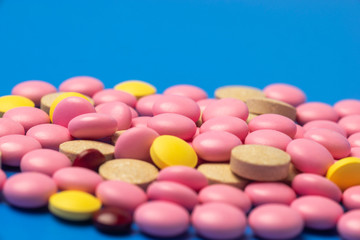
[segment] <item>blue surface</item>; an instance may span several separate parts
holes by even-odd
[[[40,1],[0,0],[0,65],[1,95],[10,94],[11,88],[17,83],[25,80],[36,79],[48,81],[57,86],[65,79],[77,75],[88,75],[100,78],[109,89],[121,81],[132,79],[141,79],[156,85],[160,93],[170,85],[181,83],[195,84],[207,90],[211,97],[218,86],[233,84],[249,85],[261,88],[273,82],[284,82],[296,85],[305,91],[309,101],[322,101],[332,104],[344,98],[360,98],[360,2],[356,0],[304,0],[282,1],[270,0],[264,1],[242,0],[170,0],[129,1],[113,0],[100,1],[84,0]],[[57,219],[45,211],[25,211],[12,208],[2,201],[0,205],[0,239],[76,239],[105,239],[118,238],[99,233],[89,224],[70,224]],[[299,239],[338,239],[336,232],[319,233],[306,231]],[[133,233],[123,239],[150,239],[135,228]],[[192,228],[187,235],[178,239],[196,239]],[[251,232],[247,231],[245,239],[251,239]]]

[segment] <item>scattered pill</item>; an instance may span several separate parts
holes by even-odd
[[[207,99],[203,99],[196,102],[200,108],[201,112],[205,111],[204,110],[208,105],[217,101],[217,99],[209,98],[205,98]]]
[[[358,133],[355,133],[349,136],[348,138],[349,144],[350,142],[351,147],[360,147],[360,132],[356,132]]]
[[[204,110],[202,114],[202,121],[205,122],[210,119],[213,118],[223,116],[230,116],[237,117],[245,121],[247,118],[249,113],[248,108],[244,102],[240,100],[232,98],[224,98],[209,104]]]
[[[59,96],[63,94],[62,92],[52,92],[54,93],[49,93],[43,96],[40,101],[40,109],[49,114],[51,106],[55,99]]]
[[[225,98],[233,98],[238,99],[245,102],[249,99],[254,98],[261,98],[265,97],[265,94],[259,89],[254,87],[244,86],[235,85],[231,86],[224,86],[216,89],[214,94],[216,98],[220,99]]]
[[[15,134],[24,135],[25,133],[24,127],[19,123],[11,119],[0,118],[0,137],[4,137],[3,136]]]
[[[132,221],[132,217],[131,214],[124,210],[120,208],[112,207],[105,207],[99,210],[100,211],[95,212],[92,218],[94,225],[98,230],[107,234],[125,234],[130,232],[131,228]]]
[[[132,118],[131,127],[147,127],[147,122],[152,118],[149,116],[140,116],[138,117]]]
[[[117,130],[123,130],[127,129],[131,126],[132,118],[130,107],[125,104],[126,103],[116,102],[108,102],[110,103],[105,103],[98,105],[97,105],[95,109],[97,113],[105,114],[110,116],[114,118],[117,122]]]
[[[285,102],[295,107],[300,104],[304,103],[306,100],[306,96],[304,92],[300,89],[295,86],[289,84],[279,83],[275,83],[269,85],[265,87],[263,91],[266,97],[269,98]]]
[[[6,95],[8,96],[4,96],[0,97],[0,117],[2,117],[4,113],[11,109],[13,109],[19,107],[35,107],[35,105],[33,101],[32,101],[28,98],[22,96],[14,95]]]
[[[93,77],[87,76],[78,76],[67,79],[60,84],[59,89],[60,92],[77,92],[91,97],[96,93],[104,89],[104,85],[100,80]]]
[[[190,98],[195,101],[200,101],[198,100],[206,99],[208,96],[206,92],[202,89],[196,86],[187,84],[183,84],[179,85],[176,85],[166,88],[163,93],[165,95],[175,95],[182,96]]]
[[[286,151],[287,146],[292,140],[289,136],[282,132],[276,131],[278,130],[264,129],[260,129],[262,130],[257,130],[250,133],[249,133],[245,139],[245,144],[249,144],[264,145],[273,147]]]
[[[143,96],[151,95],[156,93],[156,88],[152,85],[149,83],[143,81],[137,80],[127,80],[129,81],[125,81],[118,84],[114,87],[115,90],[119,90],[127,92],[133,95],[138,98],[145,97]]]
[[[142,116],[153,116],[153,107],[154,103],[162,97],[164,96],[161,94],[151,94],[153,95],[148,95],[141,98],[137,101],[135,108],[138,113]]]
[[[345,208],[349,210],[356,209],[360,209],[360,185],[356,185],[348,188],[343,192],[342,201],[343,204]]]
[[[318,102],[308,102],[300,105],[296,107],[297,116],[297,120],[300,124],[304,124],[311,121],[318,120],[328,120],[336,122],[338,120],[339,116],[335,110],[329,104]]]
[[[350,156],[352,157],[356,157],[360,158],[360,147],[355,147],[351,148],[351,151]]]
[[[352,157],[348,157],[339,160],[329,167],[328,171],[327,172],[326,177],[333,182],[343,191],[350,187],[358,185],[360,185],[360,177],[359,173],[360,169],[360,158]]]
[[[341,100],[335,103],[334,107],[333,107],[340,117],[348,116],[349,115],[360,114],[360,100],[352,99],[343,99],[345,100]]]
[[[360,114],[354,114],[356,115],[352,115],[346,116],[342,118],[338,121],[338,124],[343,128],[344,128],[348,136],[349,136],[358,132],[360,132]]]
[[[97,172],[99,167],[104,163],[105,163],[106,159],[105,157],[99,150],[95,149],[86,149],[78,154],[74,160],[73,162],[73,166],[77,167],[81,167],[90,169]]]
[[[92,97],[95,105],[99,105],[103,103],[112,102],[121,102],[126,104],[131,107],[135,107],[137,101],[136,97],[126,92],[119,90],[109,89],[105,89],[95,93]]]
[[[359,229],[360,221],[360,210],[350,210],[341,216],[338,222],[337,226],[337,230],[339,234],[343,239],[350,240],[358,240],[360,235],[360,227]]]
[[[345,136],[347,136],[347,134],[345,130],[336,122],[331,121],[327,120],[316,120],[308,122],[307,123],[303,125],[303,129],[306,131],[317,128],[323,128],[335,131]]]

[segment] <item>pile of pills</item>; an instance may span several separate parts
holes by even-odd
[[[132,80],[119,83],[112,89],[104,89],[104,84],[96,78],[83,76],[66,79],[58,88],[44,81],[28,81],[17,84],[12,90],[11,95],[0,97],[0,147],[2,166],[19,168],[20,172],[8,176],[0,169],[0,189],[7,204],[24,209],[35,209],[48,206],[49,212],[56,217],[70,222],[91,221],[99,231],[109,234],[126,234],[132,231],[132,227],[135,223],[140,231],[153,237],[171,238],[186,233],[191,225],[198,236],[208,239],[228,239],[239,238],[245,234],[245,229],[250,228],[253,235],[265,239],[294,239],[306,229],[326,232],[335,229],[342,238],[351,240],[360,239],[360,100],[351,99],[341,100],[333,106],[319,102],[306,102],[306,95],[297,87],[286,84],[270,84],[262,90],[246,86],[223,86],[215,90],[215,98],[210,98],[204,90],[192,85],[177,85],[167,88],[161,95],[150,83]]]

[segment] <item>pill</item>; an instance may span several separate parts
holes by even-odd
[[[287,177],[288,175],[290,160],[290,155],[283,151],[279,149],[273,147],[261,145],[240,145],[234,148],[233,148],[231,152],[230,167],[233,172],[239,176],[245,178],[252,180],[261,181],[274,181],[281,180]]]
[[[176,85],[166,88],[163,93],[165,95],[175,95],[182,96],[190,98],[195,101],[200,101],[198,100],[206,99],[208,96],[206,92],[202,89],[194,85],[186,84],[179,84],[177,85]]]
[[[107,161],[114,158],[114,146],[106,143],[96,141],[88,140],[72,140],[74,141],[69,141],[62,143],[59,147],[59,151],[63,153],[72,161],[82,152],[85,150],[90,149],[95,149],[99,150],[105,157]]]
[[[245,102],[249,99],[252,98],[260,98],[265,97],[265,94],[259,89],[254,87],[235,85],[226,86],[220,87],[216,89],[214,94],[216,98],[220,99],[225,98],[233,98],[238,99]]]
[[[114,118],[117,122],[117,130],[123,130],[127,129],[131,126],[132,118],[131,111],[129,107],[124,103],[118,102],[108,102],[110,103],[105,103],[98,105],[97,105],[95,109],[97,113],[105,114],[110,116]]]
[[[293,239],[301,233],[304,227],[304,221],[300,213],[286,205],[282,204],[264,204],[257,207],[252,210],[249,215],[248,219],[249,225],[252,230],[256,236],[266,239]]]
[[[52,93],[45,95],[41,98],[40,109],[49,114],[52,103],[54,102],[57,97],[64,94],[63,92],[55,92],[57,93]],[[87,98],[93,105],[94,103],[93,99],[89,98]],[[70,93],[65,93],[68,94],[72,94]],[[66,96],[68,96],[67,94]]]
[[[100,166],[99,170],[99,174],[106,180],[119,180],[134,184],[144,189],[146,189],[149,184],[156,180],[158,174],[158,170],[151,164],[147,162],[141,160],[131,159],[115,159],[106,162]]]
[[[346,116],[340,119],[338,122],[339,125],[344,128],[348,136],[349,136],[355,133],[360,132],[360,114],[354,114],[356,115],[352,115]]]
[[[131,214],[124,210],[120,208],[112,207],[105,207],[94,213],[92,219],[95,227],[100,231],[107,234],[125,234],[130,232],[131,228],[132,221],[132,217]]]
[[[350,187],[358,185],[360,185],[360,175],[358,174],[360,170],[360,158],[352,157],[348,157],[339,160],[329,167],[328,171],[327,172],[326,177],[333,182],[343,191]]]
[[[87,76],[78,76],[67,79],[61,83],[59,87],[59,91],[64,92],[76,92],[92,97],[95,93],[100,91],[104,89],[104,84],[98,79],[93,77]]]
[[[230,116],[237,117],[245,121],[246,121],[247,118],[249,113],[248,108],[244,102],[240,100],[232,98],[224,98],[209,104],[204,110],[202,114],[202,121],[205,122],[210,119],[213,118],[221,116]]]
[[[356,133],[355,133],[349,136],[348,138],[349,144],[350,142],[351,147],[360,147],[360,132]]]
[[[269,98],[285,102],[295,107],[300,104],[304,103],[306,100],[306,96],[304,92],[302,90],[295,86],[289,84],[281,83],[275,83],[266,86],[263,91],[266,97]]]
[[[71,166],[71,162],[66,155],[57,151],[50,149],[35,149],[25,154],[21,159],[20,168],[22,172],[39,172],[52,177],[53,173],[62,168],[69,167]]]
[[[360,209],[360,186],[358,185],[347,188],[343,193],[342,200],[342,202],[344,206],[347,210],[358,209]]]
[[[360,228],[358,227],[360,224],[360,210],[351,210],[342,215],[338,221],[337,228],[337,230],[339,234],[343,239],[350,240],[358,240],[360,235]]]
[[[126,92],[120,90],[108,89],[104,89],[102,90],[97,92],[92,96],[95,105],[99,105],[103,103],[114,102],[121,102],[126,104],[131,107],[135,107],[137,101],[136,97]]]
[[[204,110],[208,105],[217,101],[217,99],[207,98],[205,99],[199,100],[196,102],[200,108],[201,112],[205,111]]]
[[[25,133],[24,127],[19,123],[15,121],[10,119],[0,118],[0,137],[2,137],[8,135],[15,134],[24,135]]]
[[[132,119],[136,117],[139,117],[139,115],[137,111],[132,107],[129,107],[131,114]]]
[[[118,84],[114,87],[115,90],[119,90],[127,92],[133,95],[138,98],[157,93],[156,92],[156,88],[152,85],[151,84],[144,81],[138,80],[127,80],[129,81],[124,81]]]
[[[303,137],[303,136],[305,132],[304,128],[301,126],[297,124],[296,125],[296,129],[297,127],[296,133],[294,137],[294,139],[304,138]]]
[[[0,192],[3,188],[3,186],[6,181],[7,177],[5,173],[1,168],[0,170]]]
[[[72,190],[65,190],[67,191],[62,191],[54,194],[49,198],[49,202],[48,207],[50,212],[54,215],[62,219],[70,221],[85,221],[91,219],[92,215],[101,208],[101,203],[99,199],[88,193],[82,191]]]
[[[28,98],[22,96],[14,95],[9,95],[5,96],[1,96],[0,99],[0,117],[2,117],[4,113],[11,109],[13,109],[19,107],[35,107],[35,105],[33,101],[32,101]]]
[[[191,220],[192,224],[195,229],[196,233],[203,237],[207,239],[235,239],[239,238],[244,234],[246,226],[246,219],[245,215],[243,211],[232,205],[224,203],[218,202],[212,202],[199,205],[195,208],[191,216]]]
[[[44,174],[35,172],[26,172],[13,175],[7,179],[3,187],[3,194],[8,203],[14,206],[22,208],[37,208],[45,206],[48,202],[49,197],[57,191],[56,185],[52,178]]]
[[[264,145],[274,147],[282,150],[285,151],[287,146],[292,140],[289,136],[282,132],[276,131],[278,130],[264,129],[260,129],[262,130],[257,130],[250,133],[247,136],[244,143],[247,144],[251,144]]]
[[[345,136],[347,136],[346,132],[340,125],[335,122],[327,120],[315,120],[313,121],[308,122],[304,125],[303,126],[304,130],[307,131],[316,128],[324,128],[335,131]]]
[[[337,112],[340,117],[348,116],[349,115],[360,114],[360,100],[354,99],[343,99],[345,100],[341,100],[335,103],[333,109]]]
[[[162,97],[164,96],[161,94],[151,94],[153,95],[148,95],[141,98],[137,101],[135,108],[138,113],[142,116],[153,116],[153,107],[154,103]]]
[[[300,124],[304,124],[311,121],[318,120],[327,120],[336,122],[338,120],[339,116],[335,110],[329,104],[318,102],[308,102],[300,105],[296,107],[297,116],[297,120]]]
[[[152,118],[149,116],[141,116],[133,118],[132,117],[131,126],[132,127],[147,127],[147,122]]]
[[[355,147],[351,148],[351,151],[350,156],[352,157],[356,157],[360,158],[360,147]]]
[[[89,169],[97,172],[100,165],[104,163],[106,160],[105,156],[98,150],[96,149],[86,149],[78,154],[74,160],[73,162],[73,166],[77,167],[81,167]]]

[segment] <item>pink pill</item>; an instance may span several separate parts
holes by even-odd
[[[147,127],[147,125],[148,121],[152,118],[148,116],[142,116],[138,117],[132,118],[131,127]]]
[[[130,108],[125,104],[120,102],[111,102],[107,103],[104,103],[97,106],[96,107],[96,112],[108,115],[114,118],[117,122],[117,130],[123,130],[128,129],[131,125],[132,117]]]
[[[286,151],[291,157],[291,161],[294,165],[296,169],[306,173],[312,173],[321,175],[325,175],[328,168],[335,162],[330,152],[322,145],[312,140],[308,139],[296,139],[288,144]]]
[[[338,219],[343,215],[343,210],[340,204],[328,198],[320,196],[302,196],[292,202],[291,208],[299,212],[302,216],[304,220],[306,227],[311,229],[322,230],[326,230],[334,228],[336,226]]]
[[[25,133],[24,127],[19,123],[16,121],[9,119],[4,118],[0,118],[0,137],[8,135],[15,134],[24,135]]]
[[[248,219],[250,227],[257,236],[268,239],[292,239],[299,235],[302,231],[304,227],[304,221],[301,216],[299,212],[293,209],[286,205],[280,204],[265,204],[257,207],[251,211]]]
[[[251,203],[250,199],[247,194],[246,194],[241,190],[238,188],[229,185],[223,184],[214,184],[206,187],[202,189],[199,193],[198,198],[200,203],[219,202],[230,204],[240,209],[245,213],[249,211],[251,207]]]
[[[338,114],[341,117],[348,116],[346,115],[360,114],[360,100],[350,99],[346,99],[344,100],[339,101],[334,105],[334,109]]]
[[[134,214],[134,220],[137,225],[141,231],[152,236],[157,237],[175,237],[186,232],[189,226],[190,220],[189,214],[186,209],[176,204],[170,202],[162,201],[150,201],[139,206],[136,210]]]
[[[231,116],[221,116],[213,118],[212,118],[207,121],[201,125],[200,129],[200,133],[203,133],[209,131],[225,131],[233,134],[238,137],[241,141],[244,141],[248,133],[248,126],[245,121],[239,118]]]
[[[72,140],[72,138],[67,128],[56,124],[41,124],[31,128],[27,131],[26,135],[35,139],[41,144],[42,148],[46,148],[56,150],[58,150],[61,143]]]
[[[355,133],[348,137],[348,142],[350,143],[351,147],[360,147],[360,132],[356,133]]]
[[[169,181],[176,182],[180,184],[182,184],[194,190],[194,191],[198,191],[208,185],[208,181],[205,175],[199,171],[193,168],[185,166],[172,166],[165,168],[160,171],[157,178],[158,181]]]
[[[33,172],[26,172],[24,173],[19,173],[12,176],[6,181],[3,187],[3,193],[5,198],[7,202],[14,206],[22,208],[36,208],[41,207],[46,205],[50,196],[58,191],[55,183],[53,179],[45,174]]]
[[[132,107],[129,107],[131,114],[132,119],[138,117],[139,117],[139,115],[137,111]]]
[[[356,157],[360,158],[360,147],[354,147],[352,148],[351,149],[350,156],[355,157]]]
[[[287,135],[291,138],[295,136],[297,128],[296,129],[296,124],[290,119],[281,115],[275,114],[262,114],[252,119],[249,123],[249,128],[250,132],[252,132],[258,130],[269,129],[278,131],[283,133]]]
[[[335,201],[340,202],[342,195],[340,188],[334,183],[328,179],[322,176],[316,174],[306,173],[301,173],[296,175],[292,182],[292,187],[297,194],[301,196],[306,195],[314,195],[319,196],[326,197]]]
[[[121,102],[126,104],[131,107],[135,107],[137,101],[136,97],[126,92],[120,90],[110,89],[105,89],[95,93],[92,97],[96,106],[102,104],[102,103],[115,102]]]
[[[22,135],[9,135],[1,137],[0,138],[0,145],[1,159],[3,164],[10,166],[16,166],[14,167],[20,166],[20,161],[23,156],[24,155],[29,152],[36,149],[40,149],[41,147],[40,143],[38,141],[31,137]]]
[[[237,99],[229,98],[225,98],[218,100],[215,102],[210,104],[205,108],[203,112],[202,117],[203,122],[205,122],[210,119],[215,117],[224,116],[232,116],[237,117],[245,121],[246,121],[247,118],[249,113],[248,109],[246,105],[243,101]]]
[[[276,203],[289,205],[297,197],[293,189],[287,185],[283,183],[277,182],[254,182],[249,184],[245,187],[244,191],[251,201],[254,206],[257,206],[263,204],[272,203]]]
[[[147,121],[147,126],[152,129],[156,131],[160,135],[170,135],[178,137],[184,140],[188,140],[193,137],[197,129],[196,124],[189,118],[179,114],[171,113],[163,113],[155,116],[151,118]]]
[[[191,217],[192,224],[199,235],[208,239],[235,239],[239,238],[244,234],[246,226],[246,218],[244,212],[236,207],[232,205],[224,203],[218,202],[210,202],[212,203],[207,203],[197,206],[194,210]]]
[[[60,190],[77,190],[86,192],[94,194],[97,186],[99,184],[103,181],[102,177],[96,172],[86,168],[78,167],[65,167],[67,168],[62,168],[58,170],[53,174],[53,178],[57,185]]]
[[[193,100],[189,98],[181,96],[171,95],[167,95],[169,96],[164,96],[157,99],[153,105],[153,114],[156,115],[163,113],[176,113],[187,117],[191,119],[195,122],[199,121],[200,113],[200,109],[196,102]]]
[[[116,207],[123,209],[132,213],[134,212],[136,208],[147,201],[147,196],[144,191],[139,187],[133,184],[121,181],[109,180],[111,181],[104,181],[99,184],[96,189],[96,195],[105,206],[109,206]]]
[[[0,170],[0,192],[3,188],[3,186],[6,181],[7,177],[5,173],[1,168]]]
[[[28,81],[22,82],[14,86],[11,92],[12,95],[18,95],[29,98],[31,100],[35,103],[35,106],[40,106],[40,102],[42,97],[48,94],[57,92],[56,87],[51,84],[47,82],[43,81],[35,80],[32,80]]]
[[[259,130],[252,132],[247,136],[245,140],[245,144],[250,144],[265,145],[274,147],[282,150],[285,151],[287,146],[292,140],[289,136],[281,132],[274,130],[265,129],[263,130]]]
[[[147,161],[151,161],[150,152],[150,148],[155,138],[159,136],[157,132],[152,129],[144,127],[135,127],[130,129],[129,129],[122,133],[117,140],[115,146],[115,153],[114,151],[115,158],[130,158],[142,160]]]
[[[185,208],[190,211],[194,208],[198,201],[196,192],[190,188],[182,184],[170,181],[157,181],[150,184],[147,189],[147,195],[150,200],[159,200],[168,201],[179,205]]]
[[[304,130],[307,131],[316,128],[323,128],[335,131],[345,136],[347,135],[345,130],[339,125],[335,122],[327,120],[315,120],[307,123],[303,126]]]
[[[160,94],[154,94],[152,95],[148,95],[141,98],[138,101],[135,108],[138,113],[141,115],[139,116],[153,116],[153,107],[154,103],[162,97],[164,96]]]
[[[236,136],[230,133],[223,131],[209,131],[200,134],[193,139],[192,145],[199,157],[205,160],[215,162],[222,162],[230,160],[231,151],[234,147],[242,144],[241,140]]]
[[[360,132],[360,114],[355,114],[357,115],[352,115],[346,116],[340,119],[338,123],[340,126],[344,128],[348,136],[349,136],[355,133]]]
[[[67,97],[59,102],[56,106],[53,113],[52,118],[53,123],[56,124],[66,127],[67,127],[71,119],[82,114],[89,113],[94,113],[95,109],[93,105],[87,100],[81,97]]]
[[[305,134],[305,131],[302,126],[301,126],[297,124],[296,123],[296,128],[297,128],[295,136],[292,138],[296,139],[303,138],[304,132]]]
[[[355,209],[360,209],[360,186],[358,185],[359,186],[354,186],[346,189],[343,194],[342,201],[342,202],[346,209],[350,210]]]
[[[292,85],[280,83],[274,83],[276,84],[271,84],[265,87],[263,91],[265,93],[266,97],[273,99],[282,101],[294,106],[296,106],[305,102],[306,100],[306,96],[304,92],[300,89]]]
[[[71,167],[72,163],[68,157],[64,154],[60,152],[50,149],[36,149],[25,154],[22,158],[20,164],[20,168],[22,172],[39,172],[51,176],[58,170],[67,167]]]
[[[103,84],[100,80],[93,77],[87,76],[76,76],[78,77],[73,77],[66,80],[61,83],[59,87],[60,92],[77,92],[91,97],[96,93],[104,89],[104,85]]]
[[[217,101],[217,99],[216,99],[206,98],[208,99],[204,99],[197,101],[197,103],[200,108],[201,112],[205,111],[204,110],[208,105]]]
[[[360,227],[359,229],[360,223],[360,209],[355,209],[357,210],[353,210],[349,211],[342,215],[338,221],[337,226],[337,230],[339,234],[343,239],[350,240],[359,240],[360,232]]]
[[[18,107],[8,110],[3,116],[3,118],[10,119],[19,123],[24,127],[25,132],[32,127],[37,125],[42,124],[50,123],[50,119],[47,113],[40,109],[32,107]]]
[[[181,85],[175,85],[168,88],[162,93],[165,95],[175,95],[187,97],[193,99],[194,101],[198,101],[204,99],[206,99],[208,96],[206,92],[202,89],[196,86],[192,85],[183,84]]]
[[[318,120],[327,120],[336,122],[338,120],[339,116],[335,110],[328,104],[319,102],[307,102],[309,103],[304,103],[296,107],[297,115],[297,120],[300,124],[304,124],[311,121]]]

